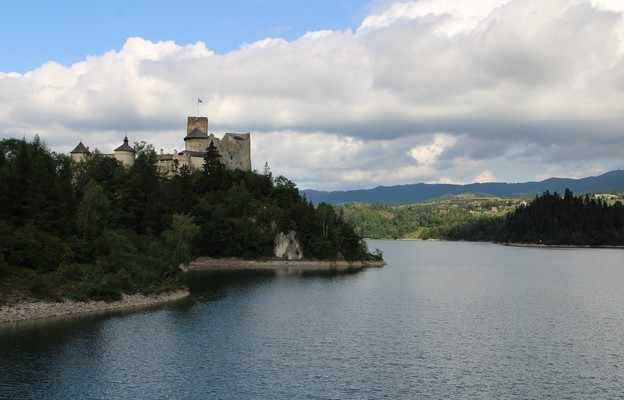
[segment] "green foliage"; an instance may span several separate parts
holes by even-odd
[[[620,201],[610,205],[600,200],[592,199],[588,196],[575,196],[567,188],[563,198],[557,193],[552,194],[547,191],[540,196],[535,198],[529,205],[520,207],[515,212],[508,215],[503,226],[499,232],[496,239],[501,242],[535,243],[553,245],[588,245],[592,246],[611,245],[624,245],[624,208]]]
[[[474,196],[449,196],[434,202],[422,203],[405,206],[393,206],[358,204],[348,204],[336,206],[336,209],[343,213],[345,220],[355,227],[355,232],[364,237],[376,239],[398,239],[402,238],[483,241],[493,241],[502,222],[502,217],[511,206],[511,200],[488,198],[481,198]],[[495,208],[501,211],[491,211]]]
[[[74,207],[74,198],[70,178],[68,157],[51,153],[36,136],[33,142],[29,143],[24,140],[8,139],[0,141],[0,205],[0,219],[15,227],[30,223],[34,225],[39,229],[61,236],[67,233],[71,226],[70,222]]]
[[[502,222],[502,218],[497,216],[468,216],[468,218],[456,220],[446,220],[438,226],[423,230],[420,239],[435,239],[477,241],[493,241]]]
[[[57,282],[53,275],[49,274],[32,274],[28,280],[27,288],[30,295],[36,298],[52,301],[60,301],[62,299],[57,290]]]
[[[261,193],[253,192],[248,189],[248,184],[254,185],[249,179],[242,179],[237,182],[232,182],[232,186],[226,190],[211,192],[201,196],[193,210],[197,218],[197,222],[202,232],[194,242],[195,252],[198,254],[216,257],[227,257],[236,256],[248,258],[271,256],[272,252],[272,243],[273,237],[267,226],[271,218],[272,210],[271,205],[264,202]]]
[[[203,170],[204,174],[204,186],[207,191],[212,192],[212,191],[222,189],[226,181],[225,179],[226,171],[225,167],[221,160],[221,155],[211,139],[209,146],[206,148],[206,152],[204,156]]]
[[[200,228],[194,222],[194,217],[188,214],[174,214],[172,219],[171,228],[163,233],[163,240],[170,256],[173,262],[178,264],[182,263],[186,265],[190,263],[192,254],[191,249],[191,242],[197,237],[200,232]]]
[[[109,301],[121,298],[122,293],[152,293],[179,287],[183,282],[179,266],[197,256],[263,258],[273,256],[274,237],[280,232],[295,231],[306,258],[358,260],[368,257],[365,243],[341,213],[337,214],[331,206],[322,204],[317,208],[300,195],[295,183],[282,176],[273,179],[267,164],[263,174],[224,168],[213,142],[207,149],[203,171],[192,172],[185,166],[180,166],[173,177],[164,177],[157,172],[154,147],[146,143],[135,143],[136,157],[132,167],[125,167],[113,158],[95,154],[80,163],[72,163],[68,156],[51,153],[37,138],[31,144],[24,140],[9,139],[0,141],[0,199],[3,205],[0,209],[0,274],[14,287],[33,296],[50,299],[71,298],[77,300],[97,299]]]
[[[56,269],[61,263],[71,259],[72,253],[69,247],[55,235],[41,231],[32,224],[30,224],[17,228],[13,233],[6,244],[5,253],[6,261],[10,264],[26,268],[35,269],[41,271],[50,271]]]
[[[78,232],[83,240],[92,239],[100,235],[109,222],[109,217],[110,205],[102,187],[92,180],[86,185],[84,194],[82,199],[79,203],[76,213],[76,223]]]

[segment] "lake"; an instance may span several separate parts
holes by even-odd
[[[189,276],[193,297],[178,303],[138,311],[27,322],[0,327],[0,398],[99,399],[141,398],[226,399],[468,399],[617,398],[624,392],[624,250],[520,248],[480,243],[397,241],[369,241],[369,249],[382,249],[387,267],[344,274],[285,275],[268,273],[214,275],[200,272]]]

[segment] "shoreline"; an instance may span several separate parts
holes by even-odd
[[[624,246],[608,245],[593,246],[589,245],[556,245],[550,244],[528,243],[513,243],[509,242],[503,243],[498,243],[494,242],[494,244],[497,244],[505,246],[516,247],[541,248],[549,248],[558,249],[556,248],[565,249],[610,249],[624,249]]]
[[[76,302],[67,300],[59,303],[42,301],[22,302],[11,305],[0,306],[0,327],[4,324],[63,316],[112,311],[152,306],[180,300],[187,298],[191,294],[187,289],[152,295],[143,295],[139,294],[129,295],[124,294],[122,300],[112,302],[98,301]]]
[[[184,299],[190,297],[190,291],[185,289],[153,295],[144,295],[138,294],[130,295],[124,294],[122,300],[113,302],[97,301],[77,302],[69,300],[58,302],[39,301],[33,299],[0,306],[0,327],[12,323],[39,320],[58,317],[124,310],[154,306]],[[186,266],[181,265],[180,269],[186,272],[201,271],[254,271],[267,270],[285,272],[337,272],[359,270],[366,268],[380,268],[386,265],[385,261],[359,261],[355,262],[339,261],[280,260],[269,260],[265,261],[251,260],[245,260],[236,258],[218,259],[206,257],[200,257]]]
[[[200,271],[230,271],[263,270],[280,271],[323,272],[357,270],[368,268],[380,268],[386,265],[386,262],[382,260],[376,261],[356,261],[352,262],[344,261],[323,261],[301,260],[268,260],[264,261],[254,260],[245,260],[237,258],[225,258],[219,259],[207,257],[201,257],[191,262],[188,266],[181,266],[180,268],[187,272]]]

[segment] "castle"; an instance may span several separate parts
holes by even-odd
[[[165,154],[162,150],[157,156],[157,166],[159,171],[165,174],[169,174],[186,165],[191,171],[200,170],[202,167],[206,150],[212,141],[219,152],[223,163],[229,170],[240,169],[246,171],[251,171],[251,156],[250,133],[225,133],[222,139],[215,138],[212,133],[208,134],[208,117],[192,117],[188,116],[187,131],[184,138],[185,148],[181,153],[176,150],[170,154]],[[135,157],[135,150],[129,145],[127,135],[122,145],[115,149],[113,154],[103,154],[104,156],[113,157],[127,167],[133,165]],[[78,162],[86,160],[91,154],[88,148],[81,141],[70,153],[73,161]]]

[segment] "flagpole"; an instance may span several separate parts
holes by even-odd
[[[198,97],[197,100],[197,117],[199,117],[200,116],[199,111],[199,107],[200,103],[204,103],[203,102],[201,99],[201,98]]]

